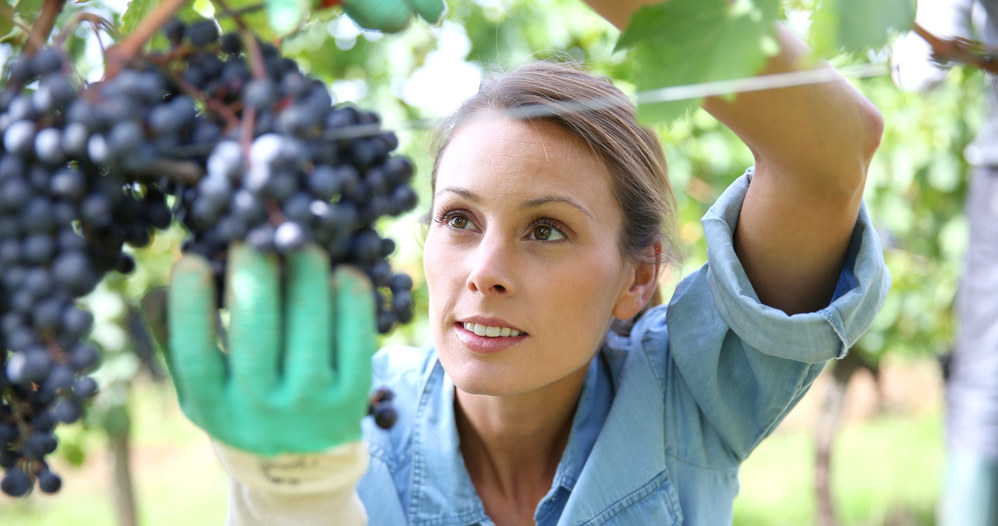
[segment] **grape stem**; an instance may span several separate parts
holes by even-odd
[[[232,10],[225,0],[214,0],[224,14],[231,17],[239,29],[239,34],[248,57],[251,70],[255,79],[265,79],[267,74],[259,44],[251,29],[246,25],[238,12]],[[240,133],[240,144],[248,163],[249,150],[252,143],[255,127],[255,108],[245,108],[242,117]]]
[[[105,80],[113,78],[136,57],[146,42],[152,38],[167,21],[171,19],[180,8],[190,0],[163,0],[151,13],[142,19],[136,28],[122,41],[105,52]]]
[[[146,173],[155,177],[166,176],[170,179],[184,184],[191,185],[196,183],[203,177],[205,173],[198,164],[188,161],[179,161],[171,159],[162,158],[158,158],[150,164],[149,168]]]
[[[224,9],[222,15],[228,16],[234,18],[238,17],[245,14],[250,14],[265,9],[265,3],[261,2],[256,4],[249,5],[241,8],[235,9]]]
[[[239,120],[235,113],[229,107],[217,100],[209,97],[178,75],[170,71],[164,71],[178,87],[187,94],[203,102],[208,110],[222,117],[226,122],[227,127],[231,129],[239,125]]]
[[[998,74],[998,49],[988,47],[979,42],[959,37],[948,39],[938,37],[916,23],[913,27],[914,32],[930,45],[933,58],[940,62],[955,62],[978,68],[993,74]]]
[[[43,47],[54,27],[57,17],[62,10],[66,0],[45,0],[40,13],[37,19],[33,25],[28,35],[28,39],[23,51],[25,55],[30,56],[34,54],[39,48]]]
[[[93,30],[102,54],[107,53],[100,35],[100,29],[112,34],[117,30],[105,19],[95,14],[82,12],[74,15],[56,37],[55,44],[58,47],[62,47],[65,41],[74,29],[83,22],[88,22]]]

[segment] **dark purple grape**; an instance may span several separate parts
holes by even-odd
[[[179,45],[180,41],[183,39],[186,29],[185,25],[179,20],[174,18],[169,20],[162,26],[162,30],[166,36],[173,45]]]
[[[373,415],[376,425],[382,429],[390,429],[396,422],[398,418],[398,413],[392,404],[386,401],[375,404],[373,411]]]
[[[191,44],[197,47],[204,47],[218,40],[219,36],[219,31],[213,20],[203,20],[194,23],[186,28],[186,35]]]
[[[92,396],[98,391],[98,383],[90,377],[83,377],[78,379],[77,379],[73,385],[73,390],[76,395],[81,398],[88,398]]]
[[[263,79],[255,79],[246,85],[243,95],[243,100],[246,107],[258,110],[263,110],[268,108],[278,100],[278,93],[277,88],[271,80],[265,78]]]
[[[60,422],[68,424],[76,422],[82,414],[82,409],[80,405],[75,399],[64,397],[58,400],[52,408],[52,415]]]
[[[27,156],[33,154],[35,133],[35,124],[28,120],[19,120],[10,124],[5,131],[3,135],[3,143],[4,147],[7,151],[16,155]]]
[[[25,495],[30,491],[32,482],[28,474],[19,469],[13,468],[8,468],[2,480],[0,480],[0,489],[6,494],[12,497],[20,497]]]
[[[79,251],[68,251],[59,255],[54,262],[52,268],[53,278],[74,296],[82,296],[89,292],[96,286],[98,279],[95,269],[87,256]]]
[[[24,457],[31,459],[41,459],[46,455],[53,452],[57,446],[57,440],[51,432],[35,431],[27,436],[22,446],[22,453]]]
[[[7,377],[12,383],[25,385],[31,382],[37,382],[45,378],[51,366],[51,362],[43,348],[40,350],[33,348],[29,348],[28,350],[16,352],[8,359],[6,366],[6,373]]]
[[[81,343],[77,343],[69,349],[70,361],[76,371],[84,371],[89,369],[98,363],[99,357],[96,350],[93,346]]]
[[[304,227],[300,224],[293,221],[288,221],[277,227],[274,232],[274,247],[280,253],[288,253],[303,246],[306,241],[306,235]]]
[[[50,494],[58,492],[60,490],[62,482],[60,477],[47,469],[43,469],[38,472],[37,476],[39,488],[44,492]]]
[[[62,66],[62,58],[60,54],[56,49],[49,47],[44,47],[37,51],[32,60],[32,71],[35,76],[41,76],[59,71]]]
[[[412,278],[408,275],[403,273],[393,275],[390,279],[388,286],[394,292],[411,290],[413,286]]]

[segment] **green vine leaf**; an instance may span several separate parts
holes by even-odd
[[[14,8],[16,15],[22,20],[27,21],[29,25],[35,21],[38,17],[45,0],[20,0],[15,3]]]
[[[634,14],[628,28],[617,43],[617,50],[628,48],[637,66],[634,82],[639,90],[650,90],[665,87],[731,79],[751,76],[762,68],[768,56],[775,52],[774,23],[781,13],[779,0],[739,0],[730,4],[728,0],[672,0],[661,4],[643,8]],[[692,99],[639,105],[639,116],[644,122],[669,121],[681,116],[700,101]]]
[[[894,33],[909,30],[913,24],[915,13],[915,0],[820,0],[812,13],[812,25],[810,33],[810,44],[817,54],[824,56],[841,51],[852,53],[872,48],[879,48],[887,44]]]
[[[264,2],[263,9],[252,9],[260,5],[260,0],[228,0],[224,3],[235,12],[243,12],[238,16],[248,28],[264,42],[275,42],[283,34],[271,26],[269,15],[271,1]],[[233,17],[227,15],[221,10],[219,5],[215,4],[215,15],[224,33],[239,31],[239,27]],[[244,12],[248,7],[250,12]]]
[[[159,4],[159,0],[131,0],[128,4],[126,9],[121,17],[120,33],[125,35],[130,34],[141,21]]]

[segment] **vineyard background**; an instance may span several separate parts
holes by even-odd
[[[884,76],[855,80],[856,86],[882,110],[886,126],[883,142],[870,170],[866,203],[880,231],[894,282],[888,302],[855,351],[880,372],[878,385],[866,372],[852,376],[844,425],[833,456],[834,492],[843,524],[931,524],[943,464],[941,376],[934,357],[948,349],[953,330],[951,307],[967,230],[962,210],[968,170],[961,153],[982,118],[984,75],[968,69],[955,71],[940,90],[924,96],[902,93]],[[204,435],[182,417],[158,360],[131,332],[136,304],[147,290],[165,284],[171,263],[178,257],[182,233],[171,229],[146,249],[134,251],[140,267],[131,277],[112,275],[86,300],[97,320],[92,336],[104,350],[103,365],[96,375],[103,388],[82,423],[59,427],[60,446],[54,459],[64,479],[63,491],[52,497],[38,492],[23,501],[0,496],[0,523],[6,525],[115,524],[116,467],[123,468],[121,453],[128,450],[140,524],[221,524],[225,515],[226,482]],[[508,69],[532,59],[561,56],[585,61],[590,69],[608,75],[633,94],[636,89],[634,66],[625,53],[613,53],[618,34],[580,3],[564,0],[479,0],[451,3],[445,22],[436,28],[419,22],[398,35],[364,31],[334,10],[315,17],[298,33],[281,41],[281,50],[330,86],[336,100],[378,110],[388,129],[397,129],[402,151],[418,166],[414,185],[423,198],[429,195],[431,124],[474,90],[481,71]],[[745,464],[734,524],[812,524],[816,515],[812,483],[814,449],[812,435],[829,381],[827,373],[778,431]],[[654,125],[662,137],[679,206],[679,234],[687,249],[685,264],[668,272],[664,284],[671,285],[706,259],[699,219],[723,188],[751,163],[750,153],[733,135],[700,110],[677,121]],[[416,278],[416,313],[426,311],[420,259],[420,207],[413,213],[380,226],[400,244],[392,265]],[[125,30],[158,3],[153,0],[126,2],[93,1],[67,4],[56,26],[60,27],[82,10],[96,14]],[[102,72],[96,32],[83,23],[65,40],[84,78],[98,81]],[[806,34],[814,1],[785,2],[792,27]],[[418,344],[426,338],[418,313],[416,321],[389,334],[384,341]],[[838,65],[888,61],[887,49],[830,58]],[[210,2],[200,0],[185,8],[184,14],[212,15]],[[17,48],[0,43],[0,60],[7,62]],[[104,31],[105,44],[114,40]]]

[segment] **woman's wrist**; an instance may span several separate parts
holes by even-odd
[[[241,450],[213,441],[216,456],[229,474],[238,483],[263,491],[275,493],[304,495],[309,494],[331,493],[353,488],[367,469],[368,457],[366,446],[362,441],[348,442],[319,453],[287,453],[271,457],[263,456]]]

